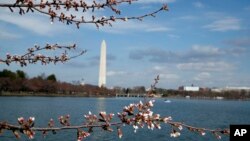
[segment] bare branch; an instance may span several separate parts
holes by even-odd
[[[0,59],[1,64],[2,63],[6,63],[4,64],[9,65],[14,62],[17,63],[19,63],[21,67],[26,66],[28,65],[26,64],[36,64],[37,62],[41,62],[42,65],[47,65],[45,64],[53,63],[55,64],[59,62],[63,63],[71,59],[75,58],[84,54],[85,52],[86,54],[86,50],[81,51],[81,52],[74,56],[70,56],[69,58],[67,51],[74,50],[76,49],[76,45],[62,46],[57,44],[49,45],[51,44],[47,44],[43,47],[39,47],[41,46],[36,45],[32,48],[29,48],[25,54],[23,55],[16,55],[6,54],[6,59]],[[39,52],[43,50],[47,50],[51,51],[56,50],[59,49],[64,51],[61,55],[55,56],[49,56],[43,55],[40,53]]]
[[[112,15],[110,16],[97,17],[93,14],[91,19],[86,20],[83,15],[80,19],[75,18],[77,16],[72,14],[68,15],[64,13],[66,12],[61,12],[61,10],[63,10],[67,11],[72,10],[80,13],[79,10],[80,8],[84,14],[88,9],[91,9],[93,13],[96,10],[104,9],[107,7],[111,9],[116,15],[120,15],[121,11],[114,6],[116,6],[123,3],[127,3],[131,4],[133,2],[138,0],[108,0],[104,3],[97,3],[93,0],[93,4],[88,5],[83,0],[79,1],[67,0],[63,2],[60,0],[55,0],[52,2],[43,2],[43,0],[38,4],[34,3],[32,0],[22,1],[18,0],[16,3],[12,4],[0,4],[0,7],[8,7],[12,13],[13,12],[15,11],[12,9],[19,9],[19,14],[22,15],[31,11],[32,12],[36,11],[38,12],[49,16],[52,23],[53,23],[56,18],[59,22],[60,22],[64,23],[68,25],[73,23],[78,27],[76,28],[80,28],[80,24],[93,24],[98,28],[101,26],[112,26],[112,23],[118,21],[138,20],[142,21],[144,18],[149,17],[155,17],[155,15],[162,11],[167,11],[168,9],[167,5],[165,4],[160,8],[159,9],[149,13],[141,16],[121,17],[117,17]]]

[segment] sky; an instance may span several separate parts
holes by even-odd
[[[149,17],[142,21],[115,22],[112,27],[102,27],[98,30],[94,25],[86,24],[77,29],[75,25],[65,25],[56,21],[52,24],[47,16],[37,13],[27,14],[23,16],[18,16],[18,10],[12,14],[8,8],[0,8],[0,58],[5,58],[6,53],[17,54],[22,54],[29,48],[37,44],[42,46],[48,43],[54,44],[55,43],[66,45],[76,43],[79,49],[71,53],[76,54],[81,50],[87,50],[87,53],[81,56],[63,64],[52,65],[31,64],[26,67],[21,67],[15,63],[8,66],[4,64],[0,64],[0,70],[7,69],[14,71],[18,70],[22,70],[26,72],[30,78],[45,73],[46,75],[55,74],[58,80],[69,82],[81,80],[88,84],[98,85],[99,65],[100,48],[102,40],[105,40],[107,45],[107,87],[112,87],[116,86],[127,87],[142,86],[149,87],[152,83],[154,78],[158,75],[160,76],[158,87],[176,89],[180,86],[188,86],[192,85],[203,87],[245,86],[250,87],[250,12],[250,0],[141,0],[131,5],[123,4],[118,7],[122,12],[121,16],[131,16],[142,15],[158,9],[165,3],[169,6],[169,12],[162,12],[153,17]],[[114,15],[111,10],[106,9],[93,13],[97,16],[107,16]],[[93,14],[89,11],[83,14],[86,18]],[[0,0],[0,3],[12,1],[6,0]],[[79,16],[83,13],[75,13]],[[53,56],[58,52],[52,52]]]

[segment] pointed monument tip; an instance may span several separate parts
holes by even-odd
[[[102,40],[102,46],[106,46],[106,41],[104,40]]]

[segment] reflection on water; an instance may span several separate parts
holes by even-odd
[[[87,114],[90,110],[93,114],[97,114],[101,111],[116,113],[122,111],[123,107],[132,103],[136,103],[144,99],[134,98],[92,98],[48,97],[0,97],[0,121],[7,121],[13,124],[17,124],[17,118],[21,116],[27,118],[30,116],[36,116],[36,126],[46,126],[50,118],[52,118],[56,121],[59,116],[62,115],[70,114],[72,125],[81,125],[84,121],[84,114]],[[156,101],[153,109],[154,113],[158,113],[163,116],[171,116],[176,121],[184,122],[194,126],[214,128],[228,128],[230,124],[250,124],[250,101],[226,101],[204,100],[184,100],[170,99],[172,103],[167,103],[162,99],[155,99]],[[156,130],[139,129],[135,135],[131,126],[126,126],[122,128],[124,134],[122,139],[118,139],[116,131],[114,127],[114,132],[103,131],[97,128],[95,128],[91,136],[86,139],[88,141],[117,141],[115,140],[124,141],[150,141],[154,140],[161,141],[169,140],[182,141],[190,140],[201,141],[211,141],[216,140],[212,135],[208,134],[204,137],[184,130],[179,138],[170,138],[169,134],[171,129],[167,126],[162,125],[162,130]],[[33,141],[55,141],[59,140],[66,141],[76,141],[76,130],[71,131],[61,131],[54,135],[50,134],[44,138],[42,136],[38,131]],[[14,137],[12,133],[5,131],[3,135],[0,135],[0,141],[13,141]],[[26,137],[23,136],[19,141],[27,141]],[[221,141],[229,141],[228,137],[224,137]],[[56,126],[60,126],[58,122],[56,122]]]
[[[106,111],[106,102],[105,98],[97,98],[96,109],[96,111],[102,112],[100,111]]]

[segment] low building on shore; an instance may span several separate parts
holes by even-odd
[[[222,88],[212,88],[211,91],[214,92],[218,92],[233,91],[239,91],[237,92],[243,91],[250,92],[250,87],[227,87],[229,86]]]
[[[179,87],[179,91],[195,91],[193,92],[198,91],[200,90],[200,87],[191,85],[192,86],[181,86]]]

